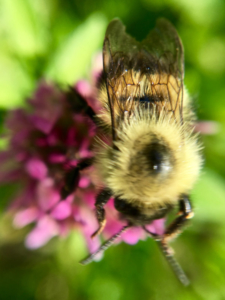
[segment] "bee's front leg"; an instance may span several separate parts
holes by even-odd
[[[97,126],[99,125],[98,118],[96,115],[95,111],[89,106],[87,101],[86,100],[77,90],[72,87],[70,87],[67,92],[66,94],[67,100],[70,106],[70,107],[74,113],[81,113],[85,116],[89,117]]]
[[[62,200],[66,198],[68,196],[75,191],[78,185],[80,177],[80,171],[92,165],[93,163],[93,158],[85,158],[87,159],[82,159],[77,165],[77,166],[71,169],[66,173],[64,181],[64,185],[61,191],[61,194]]]
[[[99,228],[93,233],[91,237],[93,238],[94,237],[102,232],[105,226],[106,222],[105,215],[105,211],[103,207],[109,200],[112,195],[112,191],[107,188],[105,188],[99,193],[96,199],[95,205],[96,207],[96,214],[99,225]]]
[[[166,242],[174,237],[179,233],[181,229],[187,221],[189,219],[193,217],[194,215],[189,197],[187,195],[183,195],[179,202],[180,210],[179,208],[178,216],[166,229],[162,239],[163,242]]]

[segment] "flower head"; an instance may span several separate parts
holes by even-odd
[[[46,243],[50,238],[56,235],[62,235],[68,232],[71,228],[84,226],[85,213],[92,214],[92,209],[86,200],[81,202],[72,194],[62,201],[61,190],[66,172],[75,166],[81,158],[92,156],[92,146],[96,129],[94,123],[89,119],[81,114],[71,111],[66,98],[66,94],[54,85],[41,82],[32,99],[28,100],[28,105],[27,109],[18,109],[10,112],[6,122],[6,126],[9,131],[9,144],[8,149],[0,154],[1,169],[0,174],[0,181],[3,182],[15,181],[20,184],[20,189],[16,197],[9,207],[15,212],[14,223],[15,227],[22,227],[30,223],[35,223],[34,229],[27,235],[26,244],[29,248],[34,248],[39,247]],[[81,198],[83,193],[87,196],[83,199],[91,198],[95,198],[95,189],[89,178],[85,175],[81,175],[78,183],[78,187]],[[85,194],[87,190],[89,197]],[[82,214],[78,212],[82,210]]]

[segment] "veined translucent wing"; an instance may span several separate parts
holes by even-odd
[[[183,92],[183,49],[181,41],[176,30],[170,22],[164,19],[158,19],[156,26],[142,42],[139,42],[125,32],[125,27],[120,20],[116,19],[109,24],[106,32],[103,49],[103,58],[104,70],[106,77],[106,82],[113,129],[113,138],[116,139],[116,135],[115,130],[124,119],[125,113],[131,115],[135,107],[148,103],[154,105],[159,112],[163,109],[167,112],[172,114],[177,122],[182,122]]]

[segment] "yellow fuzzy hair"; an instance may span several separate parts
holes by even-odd
[[[129,118],[129,122],[123,122],[117,131],[118,139],[115,144],[119,151],[114,150],[111,146],[105,145],[105,147],[99,149],[96,158],[96,165],[100,175],[105,185],[113,191],[113,194],[124,198],[138,206],[155,207],[159,206],[163,203],[168,204],[175,204],[181,194],[189,194],[190,191],[199,175],[202,163],[201,157],[199,153],[200,148],[197,139],[196,135],[192,133],[192,127],[190,123],[193,118],[193,114],[190,109],[188,95],[186,91],[184,93],[184,121],[183,125],[177,123],[166,110],[162,110],[158,119],[156,113],[143,107],[138,111],[134,111],[133,116]],[[160,140],[168,146],[174,158],[174,163],[168,175],[164,178],[153,176],[146,171],[145,162],[137,153],[140,153],[145,146],[151,144],[152,135],[155,135]],[[101,89],[101,98],[104,108],[103,116],[105,122],[110,123],[110,116],[107,99],[106,88]],[[140,160],[134,160],[138,156]]]

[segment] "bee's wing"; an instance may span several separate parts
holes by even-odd
[[[126,29],[122,22],[118,19],[113,19],[109,24],[106,31],[103,49],[103,54],[104,70],[107,74],[107,78],[110,80],[116,76],[119,68],[121,72],[125,71],[126,69],[130,67],[130,61],[140,49],[140,43],[138,42],[132,37],[126,33]]]
[[[168,74],[173,75],[177,80],[182,81],[184,72],[183,68],[184,64],[183,59],[183,48],[182,43],[175,28],[170,22],[162,18],[157,20],[156,26],[141,43],[141,47],[149,54],[149,59],[152,58],[152,64],[148,67],[151,69],[151,73],[155,74],[164,72]]]
[[[175,28],[170,22],[162,18],[157,20],[156,26],[149,34],[146,39],[142,41],[141,45],[144,52],[146,52],[149,60],[149,65],[150,71],[148,75],[149,81],[151,84],[151,88],[150,95],[152,95],[152,99],[156,98],[156,103],[162,104],[165,110],[172,113],[175,119],[179,122],[183,122],[182,114],[183,106],[183,88],[184,66],[184,59],[182,43]],[[161,99],[161,101],[157,101]]]
[[[126,33],[125,27],[119,19],[113,19],[109,24],[106,33],[103,48],[103,67],[106,78],[106,82],[108,97],[109,104],[111,116],[113,139],[117,138],[116,137],[115,128],[117,128],[121,118],[123,118],[124,112],[130,110],[127,106],[127,101],[123,101],[122,98],[128,96],[129,93],[127,88],[129,83],[123,79],[123,75],[127,73],[127,70],[133,69],[132,60],[137,54],[140,50],[140,44],[136,40]],[[133,98],[130,92],[130,99]]]
[[[155,28],[149,34],[146,39],[140,43],[126,33],[125,27],[120,20],[116,19],[109,24],[106,33],[103,49],[103,62],[107,88],[109,105],[111,113],[113,133],[113,138],[116,138],[115,130],[119,125],[125,116],[125,112],[132,113],[134,108],[146,102],[153,103],[159,111],[163,109],[173,114],[176,120],[182,122],[183,88],[183,50],[181,41],[174,27],[167,21],[163,19],[159,19]]]

